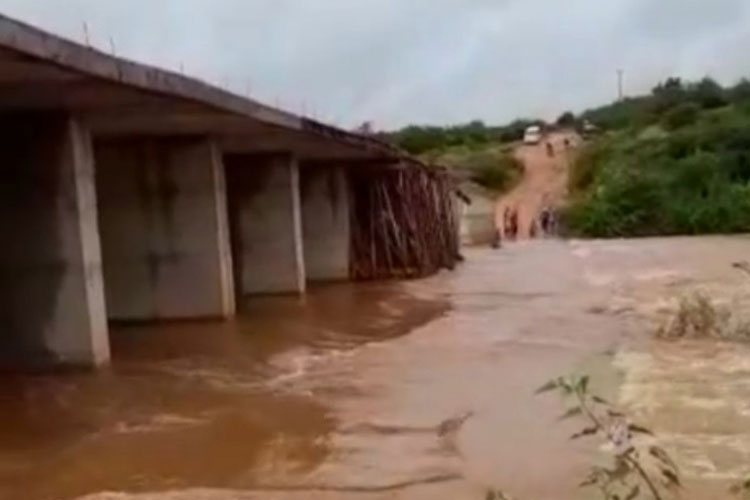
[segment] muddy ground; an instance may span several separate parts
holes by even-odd
[[[504,238],[507,239],[503,223],[505,211],[518,212],[518,238],[526,239],[531,235],[532,225],[536,224],[537,235],[541,234],[539,223],[539,216],[544,209],[554,209],[560,206],[566,198],[569,167],[582,140],[574,131],[560,131],[546,135],[540,144],[534,145],[519,144],[514,150],[514,154],[524,167],[524,174],[519,184],[510,192],[500,197],[497,203],[496,223]],[[547,149],[547,144],[552,146],[551,156]]]

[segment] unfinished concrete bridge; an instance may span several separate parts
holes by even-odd
[[[233,317],[239,296],[272,293],[304,293],[307,282],[420,275],[454,263],[457,237],[450,181],[377,138],[343,131],[224,91],[185,76],[123,60],[49,34],[0,15],[0,123],[4,156],[0,166],[0,225],[4,235],[0,249],[0,357],[3,365],[102,365],[110,360],[108,321],[153,321]],[[406,199],[420,203],[415,209],[402,203]]]

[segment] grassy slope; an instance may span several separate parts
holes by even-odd
[[[522,165],[512,156],[512,145],[493,142],[488,143],[447,147],[427,152],[422,155],[428,161],[447,166],[453,169],[461,176],[471,180],[487,189],[497,193],[503,193],[513,188],[522,177]]]
[[[585,236],[604,237],[750,232],[750,108],[742,103],[704,111],[680,110],[687,116],[683,118],[665,115],[657,124],[633,126],[609,133],[593,142],[582,153],[571,174],[570,186],[573,197],[565,218],[572,233]]]

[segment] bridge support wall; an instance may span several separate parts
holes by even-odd
[[[150,137],[102,141],[96,145],[97,182],[100,199],[100,219],[106,296],[110,319],[129,321],[209,318],[224,318],[232,316],[235,310],[231,256],[226,208],[226,192],[222,157],[215,143],[207,138],[177,137]]]
[[[94,166],[90,133],[79,122],[65,115],[28,113],[0,116],[0,128],[3,139],[3,160],[0,164],[0,229],[3,235],[0,254],[0,361],[6,366],[99,365],[107,363],[110,356],[103,287],[99,233],[97,229],[97,199],[94,182]]]
[[[303,251],[299,180],[299,168],[296,158],[287,154],[263,155],[226,155],[225,160],[227,171],[230,223],[232,230],[232,243],[235,266],[235,280],[242,295],[264,294],[305,293],[306,284]]]
[[[301,168],[301,190],[304,255],[308,281],[340,281],[349,279],[350,245],[349,189],[345,167],[339,164],[316,164]]]

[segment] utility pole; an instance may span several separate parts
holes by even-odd
[[[89,31],[87,22],[83,21],[83,30],[84,38],[86,46],[90,48],[90,46],[91,48]]]
[[[618,101],[622,101],[624,98],[623,86],[624,74],[624,70],[618,68],[617,73],[618,95]]]

